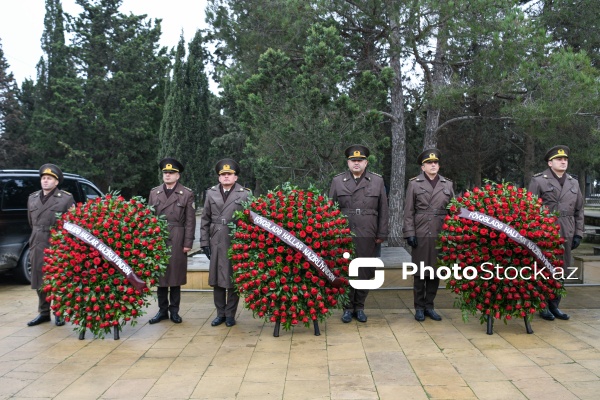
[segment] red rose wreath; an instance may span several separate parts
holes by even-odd
[[[563,245],[564,239],[560,238],[557,217],[546,208],[538,197],[509,183],[488,182],[483,188],[475,188],[452,200],[440,236],[439,264],[450,267],[456,263],[460,274],[454,274],[447,282],[447,287],[459,296],[454,304],[461,308],[464,321],[471,314],[481,313],[480,322],[488,321],[488,334],[493,334],[492,325],[494,319],[510,320],[514,317],[525,319],[527,332],[532,333],[529,322],[536,311],[547,307],[547,301],[564,292],[562,281]],[[476,278],[464,269],[470,266],[476,270]]]
[[[116,194],[109,194],[104,197],[91,200],[84,204],[80,203],[61,217],[52,233],[49,248],[45,250],[44,287],[52,304],[52,312],[73,323],[80,339],[84,338],[86,329],[92,332],[95,337],[102,337],[113,329],[115,339],[119,338],[119,329],[129,322],[133,327],[137,317],[144,314],[141,307],[147,307],[151,296],[150,289],[164,272],[168,263],[168,250],[164,239],[167,232],[167,223],[163,218],[154,216],[152,211],[141,198],[133,198],[128,201]]]
[[[232,244],[229,253],[233,266],[233,275],[235,286],[244,300],[244,306],[252,312],[254,316],[276,323],[273,336],[278,336],[280,324],[286,330],[303,323],[307,328],[312,320],[315,327],[315,335],[319,335],[318,321],[323,321],[332,313],[332,308],[342,308],[348,299],[346,291],[349,261],[353,255],[354,249],[347,220],[334,203],[312,188],[304,191],[285,183],[282,188],[252,200],[243,211],[236,212],[237,223],[232,231]]]

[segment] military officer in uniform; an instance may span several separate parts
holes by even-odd
[[[250,190],[237,183],[240,168],[237,162],[231,159],[223,159],[216,163],[215,169],[218,176],[219,184],[214,186],[207,190],[201,222],[201,247],[210,261],[209,274],[209,285],[214,288],[214,301],[217,312],[216,318],[211,322],[212,327],[224,323],[229,327],[236,325],[235,317],[239,301],[239,297],[234,288],[232,277],[233,269],[227,253],[231,243],[229,223],[233,221],[233,215],[235,211],[242,210],[242,203],[246,201],[251,194]]]
[[[160,161],[159,166],[162,171],[163,185],[153,188],[149,196],[149,203],[154,209],[156,215],[164,215],[168,223],[169,236],[166,241],[171,250],[169,264],[164,275],[159,280],[157,291],[159,311],[148,323],[153,324],[169,318],[175,323],[181,323],[183,318],[179,315],[181,295],[181,286],[187,283],[187,253],[191,250],[194,239],[196,222],[195,215],[194,194],[192,190],[182,185],[179,180],[184,169],[184,165],[174,158],[165,158]]]
[[[329,196],[333,201],[338,202],[342,213],[348,217],[351,230],[354,234],[353,240],[355,247],[356,257],[376,257],[380,256],[382,242],[387,238],[389,213],[387,196],[383,179],[380,175],[367,171],[369,151],[367,147],[360,145],[351,145],[344,151],[347,159],[348,170],[335,176],[332,181],[329,192]],[[349,288],[349,303],[344,306],[342,321],[349,324],[354,316],[359,322],[367,322],[367,317],[364,311],[364,304],[368,294],[368,290]],[[375,268],[360,268],[358,279],[365,280],[374,278]]]
[[[564,246],[564,266],[565,270],[571,266],[571,251],[578,247],[582,239],[584,227],[584,207],[583,197],[577,179],[566,173],[570,151],[569,146],[559,145],[551,148],[546,154],[544,158],[548,165],[546,170],[533,176],[527,190],[542,199],[543,204],[553,211],[559,212],[558,222],[560,226],[560,235],[565,239]],[[548,301],[548,309],[542,310],[541,317],[551,321],[556,318],[567,320],[571,317],[558,308],[561,298],[557,297]]]
[[[423,171],[418,176],[410,179],[407,188],[404,212],[403,233],[408,243],[412,248],[412,262],[418,266],[422,262],[427,266],[436,267],[438,252],[436,248],[436,241],[441,230],[447,212],[446,207],[454,195],[452,181],[439,174],[439,162],[441,155],[438,149],[432,148],[424,151],[418,156],[417,161]],[[414,276],[413,290],[414,296],[415,317],[416,321],[423,321],[426,315],[437,322],[443,319],[436,312],[434,308],[434,300],[436,296],[439,284],[439,278],[425,276],[421,279],[419,270]]]
[[[30,259],[32,273],[31,288],[37,290],[39,301],[38,310],[39,314],[36,318],[28,322],[28,326],[33,326],[50,321],[50,305],[46,298],[46,293],[41,289],[43,285],[43,275],[42,268],[44,264],[44,250],[49,247],[50,230],[56,223],[56,214],[66,212],[75,204],[71,194],[56,187],[63,181],[63,173],[55,164],[44,164],[39,170],[42,190],[32,193],[28,200],[28,218],[32,231],[29,241]],[[64,320],[57,316],[54,323],[58,326],[64,325]]]

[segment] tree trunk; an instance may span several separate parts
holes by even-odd
[[[402,246],[404,242],[402,232],[404,208],[405,186],[406,152],[406,133],[404,123],[403,96],[402,77],[400,58],[401,41],[398,21],[396,16],[391,18],[390,49],[390,63],[395,75],[392,83],[391,92],[391,109],[392,119],[391,123],[392,143],[392,152],[391,156],[392,162],[389,198],[389,210],[390,212],[389,223],[390,230],[387,244],[391,247],[398,247]]]
[[[444,59],[447,42],[446,23],[441,23],[439,27],[436,47],[436,51],[433,63],[433,74],[425,76],[431,76],[431,80],[427,83],[430,98],[427,107],[427,113],[426,126],[423,149],[432,148],[437,147],[437,129],[439,125],[440,112],[440,108],[431,106],[431,98],[433,98],[444,84]],[[440,19],[443,17],[440,14]]]
[[[525,146],[524,169],[524,186],[528,186],[534,173],[533,168],[535,161],[535,144],[533,139],[530,135],[526,134],[525,137]]]
[[[578,176],[578,180],[581,192],[582,192],[584,200],[589,197],[590,197],[590,193],[589,186],[587,183],[587,177],[586,170],[582,168]]]

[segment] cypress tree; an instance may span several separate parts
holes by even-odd
[[[9,72],[9,65],[4,56],[1,41],[0,44],[0,168],[20,166],[24,162],[25,144],[22,135],[23,120],[18,99],[18,87],[14,79],[13,74]]]
[[[64,170],[76,172],[80,164],[77,152],[73,145],[73,139],[79,137],[78,126],[78,120],[82,82],[77,76],[70,53],[65,41],[65,18],[60,0],[46,0],[46,13],[44,19],[44,30],[41,40],[43,55],[37,66],[38,74],[36,83],[32,93],[33,108],[28,126],[32,159],[33,166],[47,162],[55,162],[60,164]]]
[[[124,15],[118,11],[122,1],[114,0],[93,1],[89,0],[76,0],[84,10],[71,24],[74,35],[72,48],[77,68],[85,79],[82,96],[80,139],[74,142],[74,146],[80,146],[89,158],[81,169],[104,189],[120,189],[124,195],[146,194],[156,182],[155,175],[156,168],[155,157],[158,141],[159,122],[162,114],[162,85],[169,63],[165,48],[159,48],[158,43],[161,33],[160,20],[146,21],[146,15]]]
[[[195,192],[196,196],[201,196],[205,188],[213,182],[211,171],[213,161],[208,156],[211,139],[209,129],[209,106],[210,94],[208,86],[208,79],[204,70],[204,56],[203,39],[201,34],[198,30],[188,46],[189,54],[185,61],[185,48],[183,35],[180,39],[176,52],[172,78],[167,90],[164,112],[159,135],[160,139],[159,159],[166,156],[174,157],[183,162],[186,168],[182,181]]]

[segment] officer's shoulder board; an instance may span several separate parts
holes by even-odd
[[[218,186],[219,185],[215,185],[211,187],[210,186],[209,190],[217,190]]]
[[[449,182],[454,182],[452,180],[446,177],[443,177],[443,179]]]
[[[35,197],[39,196],[40,192],[42,191],[40,190],[38,191],[36,191],[30,194],[29,197]]]
[[[567,174],[567,176],[571,179],[578,180],[578,176],[576,175]]]
[[[334,176],[334,178],[345,174],[345,170],[344,172],[342,172]]]
[[[189,188],[182,185],[184,188],[190,192],[193,192],[193,190]]]
[[[251,192],[251,189],[249,188],[243,187],[242,190],[245,190]]]
[[[60,190],[57,194],[57,196],[61,197],[61,193],[62,193],[67,196],[71,196],[73,195],[69,192],[64,190]]]
[[[410,178],[409,181],[412,181],[417,179],[419,177],[417,176]]]
[[[540,173],[534,174],[533,177],[538,177],[543,175],[543,174],[541,171]]]
[[[375,175],[379,177],[381,177],[383,176],[379,174],[371,171],[368,171],[370,174]]]
[[[151,192],[155,192],[155,190],[158,195],[161,191],[162,190],[160,190],[162,186],[163,185],[159,186],[158,186],[151,189]]]

